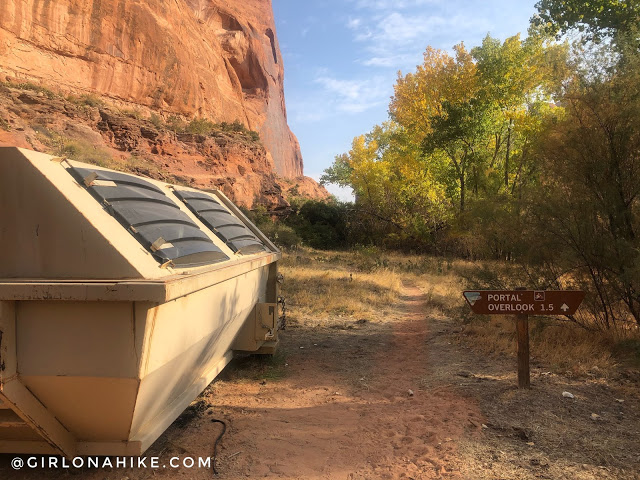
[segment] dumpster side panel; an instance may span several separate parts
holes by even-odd
[[[267,269],[263,267],[230,279],[215,286],[207,288],[188,296],[182,297],[159,306],[153,329],[152,343],[145,371],[141,372],[141,378],[166,365],[168,361],[176,358],[203,339],[219,336],[224,328],[229,328],[237,322],[240,314],[251,308],[259,301],[265,301]],[[239,320],[243,323],[247,315]]]
[[[120,378],[64,376],[31,376],[23,379],[28,388],[46,407],[73,435],[77,441],[127,441],[129,433],[132,415],[139,383],[133,378],[126,379]]]
[[[132,439],[156,438],[213,379],[231,357],[230,350],[231,344],[256,304],[265,300],[269,266],[267,265],[193,294],[167,303],[149,311],[149,328],[154,329],[149,345],[149,359],[141,374],[142,380],[132,426]]]
[[[33,301],[31,302],[17,302],[17,329],[18,371],[22,377],[35,376],[78,376],[128,378],[136,378],[137,354],[135,350],[133,302],[79,302]]]
[[[257,316],[257,311],[252,314],[250,319],[245,323],[236,337],[232,347],[235,350],[241,352],[258,352],[265,342],[265,333],[267,333],[262,327],[262,323]],[[278,264],[275,262],[268,266],[269,272],[267,283],[266,293],[264,302],[270,304],[274,304],[277,311],[278,286],[277,278],[278,272]],[[272,331],[275,335],[271,340],[272,344],[277,345],[277,323]],[[270,348],[267,353],[273,353],[274,349]],[[276,313],[276,321],[277,319],[277,312]]]
[[[79,440],[112,440],[123,441],[128,438],[138,385],[137,368],[140,351],[136,351],[136,345],[140,346],[144,330],[135,324],[132,302],[77,302],[33,301],[29,302],[16,302],[16,332],[20,380],[57,419]]]

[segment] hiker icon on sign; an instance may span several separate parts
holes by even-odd
[[[545,292],[543,291],[535,291],[534,294],[534,300],[537,301],[545,301]]]

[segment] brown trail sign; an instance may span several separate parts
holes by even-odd
[[[518,382],[520,388],[530,388],[529,351],[528,315],[573,315],[585,298],[585,291],[535,291],[522,288],[512,291],[479,290],[463,292],[465,299],[475,314],[488,315],[492,314],[501,315],[515,314],[517,319],[518,357]]]
[[[477,291],[464,291],[464,297],[475,314],[517,314],[540,315],[573,315],[584,299],[586,293],[582,291],[542,291],[524,290],[502,291],[475,290]]]

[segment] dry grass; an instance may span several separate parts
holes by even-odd
[[[349,252],[329,252],[303,248],[285,255],[280,267],[285,277],[283,293],[287,299],[291,321],[309,326],[332,326],[360,321],[381,322],[398,301],[403,282],[420,287],[427,294],[431,313],[440,311],[444,315],[458,315],[465,306],[461,293],[465,284],[460,272],[471,267],[471,263],[459,260],[448,260],[432,257],[383,252],[368,247]]]
[[[49,153],[78,161],[95,165],[106,168],[116,168],[118,164],[106,149],[98,146],[94,146],[89,140],[78,138],[71,138],[61,134],[48,127],[40,125],[36,125],[32,127],[36,135],[36,139],[49,148]]]
[[[48,153],[76,161],[114,170],[146,177],[178,185],[190,186],[188,179],[167,173],[164,169],[150,158],[133,154],[117,157],[113,155],[114,152],[103,146],[96,146],[90,140],[83,138],[72,138],[62,134],[47,126],[35,125],[33,129],[39,142],[48,147]]]
[[[556,320],[537,318],[530,318],[530,345],[532,361],[554,372],[566,372],[576,375],[605,374],[615,368],[618,364],[612,352],[613,342],[606,336],[599,332],[588,331],[577,326]],[[512,318],[505,316],[495,316],[483,318],[475,318],[465,326],[461,341],[488,356],[514,356],[516,351],[515,325]]]
[[[341,326],[360,321],[376,322],[398,299],[402,283],[402,276],[392,268],[382,267],[369,271],[364,271],[361,263],[352,257],[350,262],[347,254],[336,254],[304,249],[286,256],[280,266],[286,280],[283,290],[289,309],[289,322],[313,326]]]
[[[473,316],[462,297],[462,290],[478,286],[470,284],[469,278],[477,279],[479,275],[500,275],[501,265],[493,263],[484,265],[461,260],[450,260],[432,257],[381,252],[375,249],[362,249],[351,252],[326,252],[307,249],[301,249],[285,256],[281,266],[286,279],[283,292],[287,299],[291,323],[314,327],[350,328],[357,321],[380,322],[398,300],[403,282],[416,285],[428,295],[429,315],[451,318],[462,327],[458,342],[487,356],[513,358],[516,348],[514,319],[507,316]],[[532,317],[530,321],[530,331],[532,364],[556,373],[562,372],[582,376],[606,376],[617,368],[624,357],[619,351],[620,341],[602,332],[589,331],[563,319]],[[638,343],[636,339],[630,342],[634,345]]]

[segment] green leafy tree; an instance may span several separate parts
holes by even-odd
[[[354,188],[357,209],[388,228],[378,229],[387,237],[433,238],[434,232],[440,232],[453,223],[464,229],[469,217],[465,212],[473,202],[483,202],[485,212],[490,210],[487,201],[501,205],[512,196],[520,193],[522,185],[535,175],[530,148],[544,117],[554,110],[551,104],[552,92],[557,90],[566,71],[566,46],[548,45],[540,36],[521,41],[519,36],[510,37],[504,43],[487,36],[482,45],[467,52],[463,44],[454,47],[454,55],[430,48],[425,51],[424,61],[412,74],[399,75],[390,105],[390,121],[366,135],[355,138],[350,151],[337,156],[333,165],[325,173],[321,180]]]
[[[436,173],[425,164],[419,145],[412,143],[406,130],[394,122],[388,122],[380,126],[376,126],[369,134],[357,137],[353,141],[351,150],[347,153],[337,156],[334,165],[325,171],[324,181],[350,186],[354,191],[356,198],[355,206],[357,213],[352,219],[352,223],[369,232],[368,238],[374,243],[378,240],[392,246],[423,245],[430,242],[434,234],[441,228],[450,212],[450,205],[446,198],[445,189],[435,178]]]
[[[300,237],[305,244],[317,249],[340,249],[348,246],[347,231],[347,218],[348,206],[342,203],[337,202],[305,201],[295,213],[287,218],[286,222]]]
[[[410,139],[416,144],[420,144],[426,134],[430,131],[432,119],[443,113],[442,106],[443,102],[454,103],[468,101],[476,95],[477,88],[476,69],[472,58],[462,43],[454,47],[455,57],[443,51],[428,47],[424,54],[424,62],[416,67],[416,72],[403,76],[400,72],[394,88],[394,95],[391,101],[389,111],[391,118],[405,129]]]
[[[465,208],[467,181],[471,163],[477,163],[480,156],[478,143],[481,127],[486,123],[484,114],[490,110],[478,101],[478,86],[476,66],[472,57],[462,43],[454,47],[455,57],[450,56],[444,52],[430,48],[426,50],[423,64],[418,66],[416,72],[398,78],[390,107],[390,115],[407,133],[409,141],[421,147],[422,151],[426,155],[422,167],[424,171],[453,174],[457,184],[456,195],[461,212]],[[430,157],[436,164],[444,156],[451,164],[451,169],[429,168]],[[451,184],[450,179],[439,178],[443,184]]]
[[[566,118],[554,124],[540,137],[536,151],[540,166],[542,188],[531,189],[528,209],[531,220],[531,233],[525,241],[532,247],[527,263],[544,265],[547,283],[570,279],[590,292],[587,308],[590,313],[589,324],[610,328],[623,325],[630,319],[640,325],[640,181],[640,130],[640,72],[637,53],[633,63],[631,59],[606,79],[578,78],[569,86],[563,101],[566,105]]]
[[[527,141],[527,137],[520,128],[519,122],[526,122],[529,115],[536,115],[544,110],[533,108],[542,103],[551,103],[552,93],[557,90],[567,73],[566,67],[567,45],[547,45],[541,37],[531,36],[523,42],[517,34],[502,42],[487,35],[480,46],[472,49],[472,54],[477,63],[478,78],[480,94],[486,104],[493,105],[499,109],[502,117],[497,123],[494,132],[493,153],[491,163],[492,168],[498,164],[498,154],[503,153],[503,176],[505,190],[508,194],[512,177],[517,175],[518,169],[511,158]]]
[[[431,131],[425,137],[422,143],[423,150],[428,157],[437,152],[442,152],[451,162],[458,182],[459,204],[459,211],[464,213],[469,176],[473,186],[474,193],[478,194],[479,174],[485,170],[486,152],[484,147],[493,121],[495,111],[487,104],[473,99],[467,102],[453,103],[446,102],[442,104],[441,114],[434,116],[431,120]]]
[[[572,30],[576,30],[584,34],[586,40],[601,40],[606,37],[614,37],[621,34],[637,33],[637,27],[640,21],[640,1],[636,0],[540,0],[536,5],[539,14],[532,18],[532,25],[537,29],[552,35],[564,34]]]

